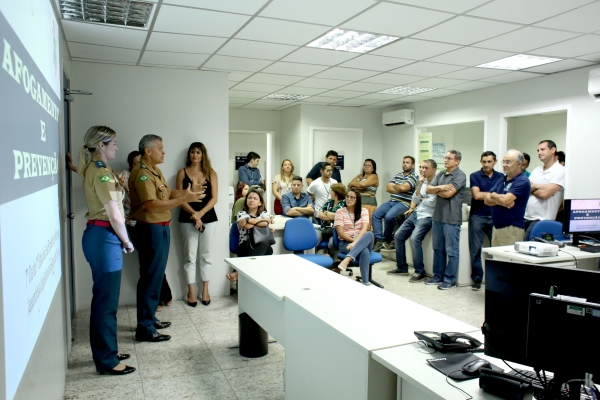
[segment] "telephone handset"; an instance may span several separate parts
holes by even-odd
[[[430,346],[441,352],[473,352],[482,351],[478,349],[482,344],[480,341],[466,334],[457,332],[448,332],[442,333],[426,331],[414,331],[415,336],[420,340],[425,341]]]

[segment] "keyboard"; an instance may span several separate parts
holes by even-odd
[[[531,383],[534,388],[540,389],[544,388],[542,384],[539,380],[535,371],[527,370],[515,369],[508,372],[509,374],[514,375]],[[546,379],[549,382],[553,377],[553,373],[545,373]],[[541,372],[540,375],[543,380],[543,375]]]
[[[593,253],[600,253],[600,244],[599,246],[591,245],[583,245],[583,247],[581,247],[582,245],[579,246],[580,250],[583,251]]]

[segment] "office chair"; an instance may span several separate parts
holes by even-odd
[[[380,284],[373,280],[372,279],[372,270],[373,264],[378,263],[382,261],[382,257],[380,253],[374,252],[370,252],[369,267],[369,282],[378,287],[384,289],[383,285]],[[339,238],[337,234],[337,230],[334,229],[333,243],[336,248],[339,248]],[[338,254],[338,259],[343,260],[348,255],[340,251]],[[358,263],[351,261],[350,266],[354,267],[358,267]],[[361,276],[356,276],[356,281],[362,281]],[[352,274],[349,275],[352,276]]]
[[[541,237],[542,233],[549,233],[553,235],[555,240],[563,240],[564,238],[562,231],[562,225],[560,222],[549,220],[543,220],[535,224],[531,231],[529,238],[526,238],[527,241],[531,240],[535,237]]]
[[[317,246],[318,238],[314,227],[311,221],[305,218],[294,218],[285,222],[283,244],[285,249],[294,252],[294,254],[298,256],[323,267],[331,267],[333,263],[332,257],[316,254],[304,254],[303,252]]]
[[[229,243],[229,248],[231,253],[236,254],[238,249],[239,243],[239,232],[238,228],[237,223],[233,223],[230,228]]]

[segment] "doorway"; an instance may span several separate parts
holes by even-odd
[[[325,162],[325,156],[329,150],[334,150],[338,152],[338,165],[336,166],[340,171],[342,182],[348,183],[357,175],[362,172],[363,158],[362,144],[363,142],[363,133],[362,129],[323,127],[312,127],[311,125],[309,138],[310,142],[309,147],[309,162],[308,171],[316,162]]]

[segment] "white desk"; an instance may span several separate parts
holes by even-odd
[[[575,261],[574,256],[577,260],[577,267],[583,269],[594,270],[598,270],[598,266],[597,262],[600,257],[600,253],[591,253],[582,251],[578,248],[570,246],[566,246],[560,250],[558,255],[553,257],[539,257],[521,253],[514,250],[514,246],[487,247],[481,250],[495,259],[499,259],[536,264],[547,264],[552,266],[567,267],[575,267]]]

